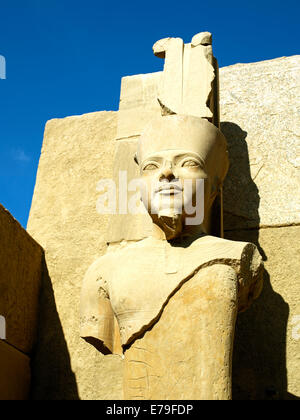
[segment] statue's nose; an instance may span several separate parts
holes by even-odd
[[[165,179],[169,181],[169,182],[175,179],[175,174],[174,174],[172,162],[168,162],[170,161],[166,162],[164,166],[163,166],[159,177],[159,181],[163,181]]]

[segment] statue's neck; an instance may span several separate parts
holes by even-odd
[[[176,226],[162,223],[162,219],[159,223],[156,219],[153,223],[152,236],[154,239],[161,240],[169,241],[169,242],[183,239],[187,237],[197,239],[206,234],[203,230],[202,225],[192,226],[183,226],[182,223]]]

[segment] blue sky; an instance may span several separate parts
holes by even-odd
[[[104,110],[117,110],[118,106],[121,76],[162,70],[163,61],[153,56],[152,45],[159,39],[169,36],[181,37],[188,43],[196,32],[208,30],[213,33],[214,40],[213,49],[221,67],[240,62],[252,62],[293,55],[300,54],[299,18],[300,12],[300,0],[272,1],[266,0],[245,2],[229,0],[224,1],[154,0],[150,1],[56,0],[0,0],[0,55],[5,56],[7,68],[7,80],[0,80],[0,201],[25,227],[29,213],[45,124],[50,119]]]

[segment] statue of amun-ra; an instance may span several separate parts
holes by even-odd
[[[213,223],[219,223],[222,237],[222,213],[216,221],[211,218],[211,211],[216,198],[220,199],[223,184],[229,165],[226,139],[219,128],[218,93],[218,64],[212,53],[211,34],[206,32],[195,35],[191,43],[184,45],[180,38],[167,38],[154,44],[154,53],[165,60],[159,91],[160,114],[154,116],[144,129],[138,141],[136,155],[132,157],[139,167],[141,199],[152,220],[153,228],[152,236],[109,252],[94,262],[87,272],[83,284],[81,300],[81,337],[104,354],[122,354],[124,358],[124,399],[182,400],[187,399],[231,399],[231,376],[235,325],[238,312],[246,310],[262,290],[262,261],[256,246],[250,243],[230,241],[209,234]]]

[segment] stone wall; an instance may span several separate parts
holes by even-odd
[[[49,278],[42,291],[41,319],[38,349],[34,364],[34,376],[32,394],[33,399],[96,399],[121,398],[122,373],[122,362],[119,356],[108,356],[104,359],[96,350],[82,340],[79,335],[79,305],[81,285],[85,272],[95,259],[106,252],[106,231],[108,223],[108,216],[98,214],[96,210],[98,195],[96,188],[99,179],[112,177],[112,161],[115,145],[117,112],[100,112],[81,116],[51,121],[47,123],[34,196],[28,226],[29,231],[45,249]]]
[[[299,333],[300,307],[300,193],[300,56],[295,56],[256,63],[235,65],[220,70],[220,86],[221,128],[228,141],[231,164],[224,190],[224,207],[225,237],[229,239],[251,241],[257,245],[265,262],[265,283],[262,295],[247,312],[239,316],[236,331],[236,338],[233,369],[233,396],[237,399],[292,399],[300,396],[300,337]]]
[[[221,127],[228,140],[231,165],[224,191],[225,229],[227,238],[254,242],[258,245],[266,265],[264,292],[252,308],[239,316],[236,333],[233,392],[235,399],[290,399],[300,397],[300,374],[299,361],[300,347],[298,318],[300,314],[299,245],[300,227],[299,178],[299,105],[300,57],[296,56],[249,64],[238,64],[220,70]],[[140,132],[142,100],[150,104],[145,115],[151,115],[156,106],[153,101],[160,72],[151,75],[133,76],[123,79],[120,112],[102,112],[50,121],[47,125],[28,228],[29,232],[45,249],[49,276],[43,286],[40,336],[34,366],[33,398],[66,399],[122,399],[122,360],[120,356],[103,356],[79,338],[79,304],[81,283],[85,271],[95,259],[106,252],[107,232],[108,225],[116,226],[107,215],[99,215],[95,209],[99,194],[96,189],[99,179],[114,177],[113,157],[128,141],[129,147]],[[110,238],[122,239],[117,228],[109,231]]]
[[[0,399],[27,399],[29,395],[31,374],[30,367],[30,362],[35,349],[37,330],[39,296],[43,267],[43,250],[28,234],[10,214],[0,205],[0,305],[1,325],[0,354]]]

